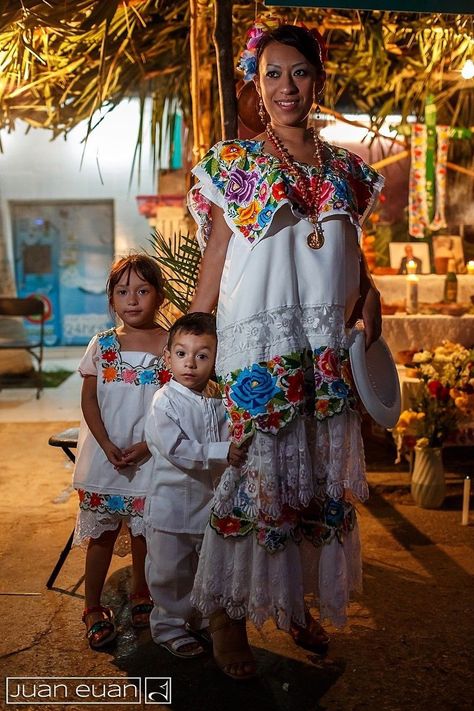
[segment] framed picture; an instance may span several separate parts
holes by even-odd
[[[464,262],[463,244],[461,236],[457,235],[441,235],[433,238],[433,251],[435,266],[435,270],[437,274],[443,274],[447,273],[448,266],[450,258],[455,260],[456,272],[461,273],[465,271]]]
[[[419,243],[409,242],[392,242],[389,244],[390,264],[392,268],[396,269],[398,274],[408,274],[407,263],[414,260],[416,266],[414,273],[420,274],[431,273],[430,260],[428,244],[423,242]]]

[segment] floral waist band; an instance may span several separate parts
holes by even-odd
[[[109,513],[110,514],[125,516],[143,516],[145,499],[145,496],[127,496],[93,492],[82,489],[78,489],[79,501],[79,509],[86,511],[91,511],[103,514]]]
[[[287,505],[283,506],[280,516],[276,519],[260,512],[254,519],[250,518],[240,509],[235,506],[231,514],[221,517],[211,510],[210,525],[216,533],[224,537],[244,537],[251,534],[255,535],[258,543],[270,553],[274,553],[284,549],[290,540],[300,543],[303,537],[309,541],[317,548],[332,543],[335,539],[342,545],[345,537],[354,529],[356,522],[356,512],[353,504],[344,500],[335,500],[328,496],[322,502],[314,499],[308,508],[298,512]]]
[[[322,346],[313,351],[307,350],[273,358],[267,361],[262,361],[234,371],[219,380],[225,405],[231,424],[233,441],[239,443],[252,436],[255,430],[275,434],[300,415],[314,416],[321,420],[341,413],[348,404],[355,404],[347,349],[338,349]]]

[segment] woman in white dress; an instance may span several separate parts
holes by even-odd
[[[324,143],[307,124],[313,102],[324,86],[323,45],[317,33],[301,27],[283,25],[269,32],[260,26],[252,28],[243,58],[248,77],[253,69],[265,131],[253,140],[224,141],[214,146],[193,171],[198,181],[190,193],[189,206],[198,224],[198,238],[204,252],[199,279],[191,310],[210,311],[217,305],[218,351],[216,367],[235,441],[248,449],[248,460],[241,469],[227,468],[215,493],[210,523],[206,532],[193,594],[194,604],[211,619],[214,654],[218,666],[233,678],[244,679],[255,675],[255,663],[246,639],[245,618],[259,626],[271,616],[281,629],[289,630],[297,643],[323,653],[329,641],[326,632],[305,608],[304,594],[312,592],[319,596],[321,618],[344,625],[350,591],[360,588],[361,567],[359,537],[353,502],[368,497],[360,425],[348,367],[348,324],[360,316],[364,318],[367,346],[381,334],[380,298],[369,276],[359,248],[360,225],[372,208],[384,179],[350,151]]]

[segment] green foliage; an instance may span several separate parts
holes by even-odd
[[[155,231],[150,241],[154,251],[154,256],[158,263],[165,279],[165,298],[181,315],[187,313],[196,286],[201,256],[200,248],[196,239],[188,235],[174,234],[171,240],[166,239],[163,235]]]

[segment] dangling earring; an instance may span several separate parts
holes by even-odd
[[[320,97],[316,95],[316,91],[314,89],[313,98],[313,103],[316,103],[315,114],[316,112],[316,120],[318,121],[320,120],[321,108],[319,103]]]
[[[267,118],[265,109],[262,98],[259,94],[258,109],[258,113],[262,122],[264,126],[267,124]]]

